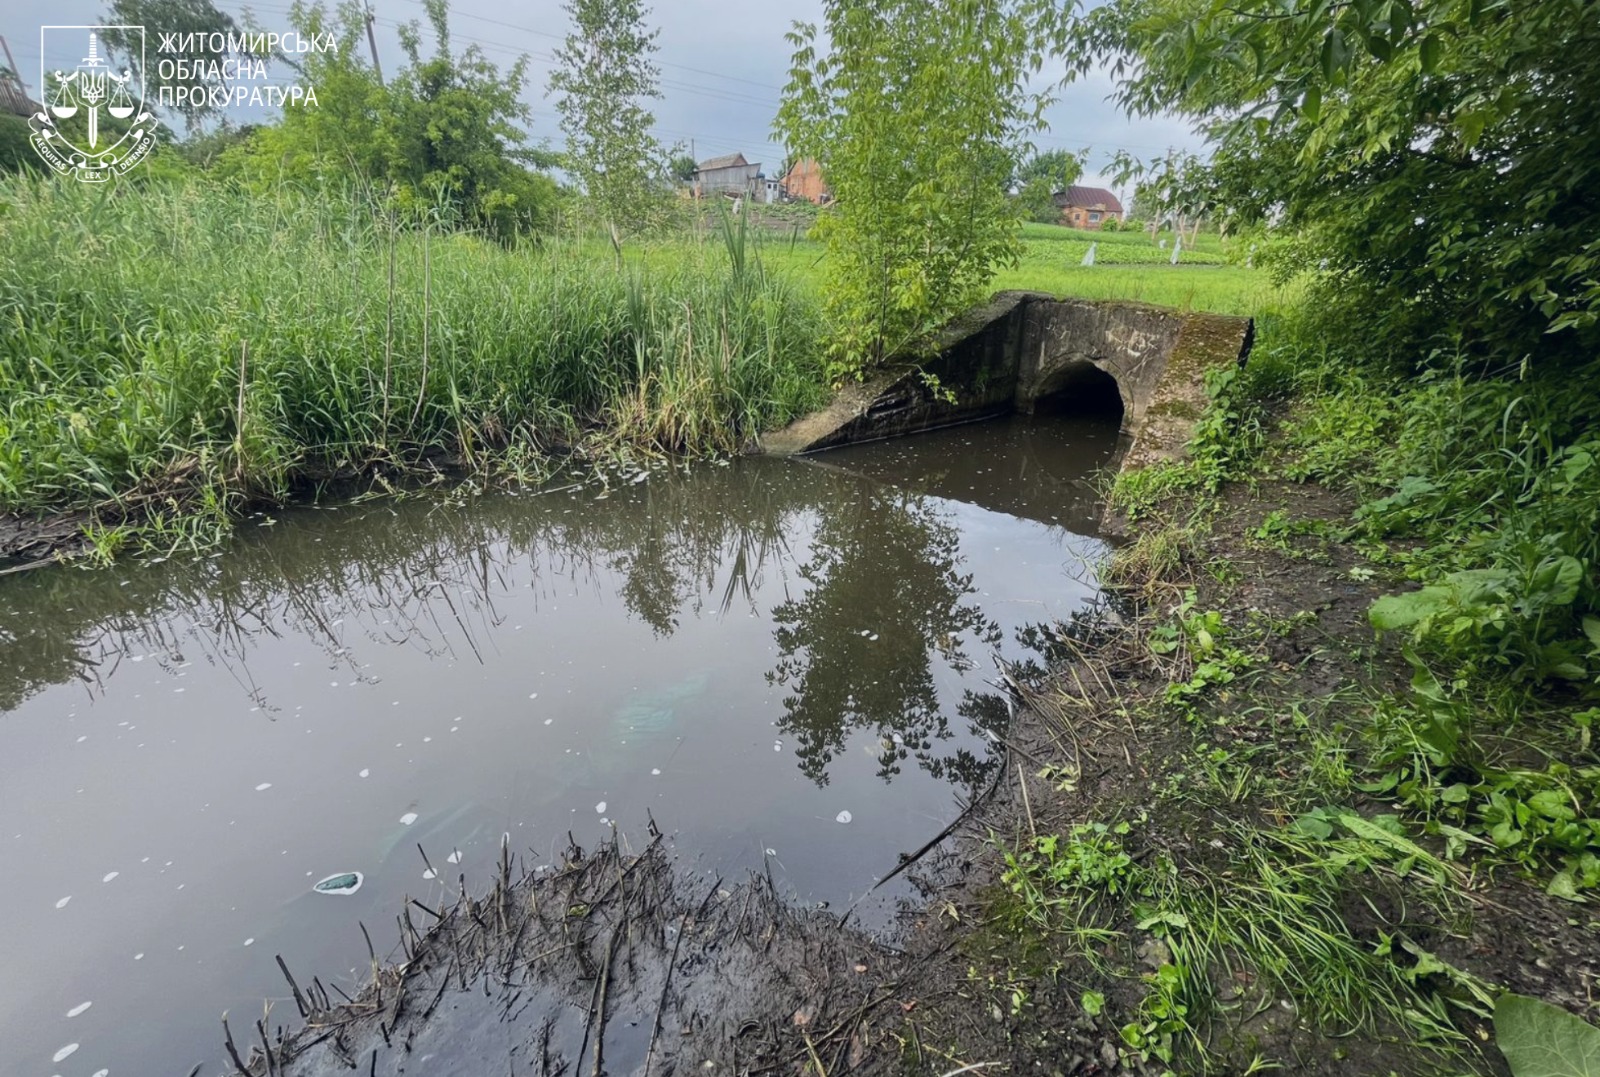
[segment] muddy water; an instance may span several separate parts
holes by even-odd
[[[593,844],[613,825],[642,842],[649,812],[671,832],[685,871],[734,874],[764,863],[795,900],[844,907],[949,820],[992,767],[986,731],[1004,727],[1007,703],[990,685],[993,652],[1024,658],[1029,626],[1067,617],[1094,597],[1090,473],[1110,458],[1115,429],[1071,419],[1015,419],[794,461],[758,460],[610,475],[608,482],[466,498],[433,496],[288,511],[248,522],[222,553],[91,571],[60,569],[0,580],[0,1013],[0,1073],[77,1075],[221,1072],[220,1013],[247,1027],[273,997],[278,1021],[293,1014],[272,956],[353,991],[367,959],[358,920],[385,954],[398,939],[394,917],[405,895],[427,901],[489,877],[503,834],[533,863],[550,861],[569,840]],[[340,872],[363,872],[363,887],[345,897],[313,893],[315,882]],[[860,907],[869,923],[886,924],[891,886]]]

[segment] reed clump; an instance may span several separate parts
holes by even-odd
[[[681,251],[669,265],[627,269],[560,238],[510,247],[424,219],[400,220],[354,194],[284,188],[266,199],[210,181],[105,190],[13,177],[0,187],[0,509],[43,511],[165,497],[175,485],[228,499],[284,497],[296,480],[447,461],[473,466],[596,441],[688,453],[737,450],[754,432],[800,414],[826,396],[817,347],[822,328],[810,294],[762,268],[738,226]]]

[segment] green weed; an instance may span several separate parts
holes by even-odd
[[[816,406],[826,396],[816,351],[822,325],[807,292],[766,269],[742,227],[678,246],[671,264],[621,269],[561,238],[515,247],[376,211],[353,194],[283,188],[264,200],[213,181],[133,187],[115,196],[14,176],[0,183],[0,324],[0,508],[65,507],[215,487],[234,495],[280,497],[299,479],[452,458],[482,468],[521,449],[570,445],[598,434],[611,443],[690,452],[736,450],[752,434]]]

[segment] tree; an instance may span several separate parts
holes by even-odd
[[[1123,151],[1118,151],[1113,158],[1111,169],[1118,183],[1135,182],[1134,204],[1141,215],[1148,214],[1151,236],[1168,224],[1191,246],[1196,242],[1201,224],[1219,211],[1217,176],[1212,166],[1195,154],[1170,149],[1163,157],[1144,162]],[[1227,219],[1225,215],[1220,224],[1225,228]]]
[[[683,183],[691,181],[699,165],[693,157],[687,154],[679,154],[672,159],[668,168],[673,179]]]
[[[644,230],[658,221],[662,207],[662,181],[668,173],[667,155],[650,131],[655,119],[643,102],[659,97],[659,67],[651,60],[658,31],[644,29],[646,10],[639,0],[568,0],[564,7],[575,27],[555,54],[558,66],[549,79],[549,93],[556,94],[561,127],[566,139],[566,168],[578,182],[590,211],[608,226],[620,257],[621,236]]]
[[[446,0],[425,0],[426,13],[436,42],[432,56],[422,54],[422,27],[413,21],[401,29],[401,41],[406,61],[386,86],[356,49],[307,53],[300,76],[318,89],[318,107],[286,109],[280,122],[259,128],[240,151],[223,151],[218,169],[239,172],[262,187],[287,180],[352,180],[373,187],[404,213],[439,213],[502,238],[547,226],[558,202],[555,182],[534,169],[548,165],[549,155],[528,145],[524,127],[531,114],[521,99],[527,80],[527,59],[522,57],[503,73],[475,46],[452,52]],[[332,14],[320,5],[297,9],[295,28],[304,35],[334,32],[342,43],[364,32],[364,11],[354,3],[344,3]]]
[[[1106,60],[1120,64],[1119,97],[1135,113],[1176,108],[1206,126],[1214,149],[1210,171],[1219,205],[1245,219],[1276,221],[1302,235],[1307,263],[1324,267],[1322,285],[1363,295],[1365,309],[1385,311],[1389,331],[1410,351],[1450,325],[1469,351],[1513,362],[1524,357],[1581,363],[1600,346],[1600,146],[1591,119],[1600,109],[1600,25],[1588,0],[1549,0],[1517,5],[1479,0],[1431,0],[1294,5],[1261,0],[1212,5],[1193,0],[1121,0],[1086,17],[1077,27],[1079,67]]]
[[[436,42],[433,56],[422,57],[420,28],[414,21],[401,28],[400,39],[407,61],[390,88],[392,107],[384,122],[392,134],[385,141],[390,155],[388,173],[402,181],[401,191],[411,202],[437,203],[442,192],[477,223],[502,236],[547,223],[555,203],[554,181],[528,171],[538,155],[527,148],[524,127],[532,115],[520,98],[527,82],[528,57],[519,57],[503,75],[475,44],[457,54],[451,52],[446,0],[423,0]]]
[[[1088,150],[1075,153],[1064,150],[1054,150],[1034,155],[1021,165],[1013,182],[1017,192],[1018,205],[1027,219],[1042,223],[1059,223],[1062,212],[1055,202],[1055,194],[1064,191],[1081,177]]]
[[[1039,126],[1046,98],[1028,86],[1058,28],[1057,8],[1046,0],[900,0],[824,0],[827,51],[822,51],[816,25],[797,24],[788,37],[796,52],[775,126],[792,154],[817,159],[838,201],[835,211],[820,218],[816,231],[829,247],[826,305],[834,326],[829,369],[834,378],[860,376],[866,367],[923,342],[954,314],[980,297],[997,266],[1013,263],[1019,255],[1018,215],[1007,190],[1020,160],[1022,141]]]
[[[191,134],[220,109],[210,101],[209,91],[228,87],[227,79],[209,77],[223,59],[239,62],[255,56],[244,52],[224,54],[205,49],[163,53],[161,58],[174,60],[173,64],[156,63],[152,52],[158,44],[115,27],[143,26],[148,34],[172,34],[176,41],[192,43],[213,34],[238,35],[240,28],[234,18],[216,7],[210,0],[110,0],[107,15],[108,30],[102,37],[113,56],[140,75],[145,89],[146,107],[154,112],[162,89],[170,90],[174,108]],[[189,77],[176,77],[180,70]]]
[[[1081,178],[1088,153],[1087,149],[1074,152],[1059,149],[1035,154],[1022,164],[1018,171],[1016,183],[1019,188],[1031,182],[1043,182],[1051,187],[1053,191],[1063,191]]]

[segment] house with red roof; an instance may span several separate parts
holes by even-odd
[[[1054,200],[1062,215],[1062,223],[1071,227],[1089,230],[1099,230],[1109,221],[1122,221],[1124,212],[1123,206],[1113,193],[1103,188],[1071,185],[1067,190],[1054,194]]]

